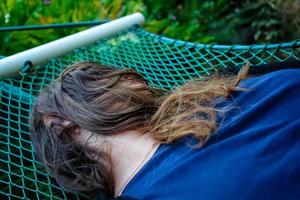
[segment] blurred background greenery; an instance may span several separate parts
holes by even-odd
[[[0,5],[0,26],[16,26],[44,24],[74,22],[109,19],[113,19],[139,11],[143,13],[146,19],[145,28],[148,31],[174,38],[196,42],[205,43],[240,44],[265,43],[274,43],[298,39],[300,34],[300,0],[199,0],[173,0],[169,1],[163,0],[82,0],[78,1],[70,0],[1,0]],[[79,28],[69,28],[27,31],[9,32],[0,32],[0,55],[10,55],[20,51],[25,50],[87,28],[86,26]]]

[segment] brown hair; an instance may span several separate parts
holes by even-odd
[[[190,134],[198,139],[200,146],[206,142],[217,127],[216,120],[217,109],[212,104],[218,98],[226,98],[230,92],[238,90],[236,86],[241,79],[245,78],[248,69],[244,67],[237,77],[221,77],[217,76],[207,79],[190,81],[177,89],[170,91],[163,90],[149,86],[142,76],[131,69],[119,69],[91,62],[81,62],[72,65],[63,72],[60,78],[55,80],[41,92],[36,101],[32,111],[31,122],[31,135],[34,148],[38,157],[53,175],[61,186],[68,190],[75,191],[90,191],[97,192],[101,191],[113,196],[114,192],[114,183],[110,157],[106,151],[100,152],[90,149],[85,145],[78,144],[73,138],[78,133],[80,128],[85,129],[93,133],[108,136],[122,131],[140,129],[145,132],[151,133],[153,138],[161,143],[170,143]],[[45,116],[53,116],[56,120],[50,125],[45,125]],[[70,123],[64,125],[63,121],[67,119]]]

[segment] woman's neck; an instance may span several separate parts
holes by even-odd
[[[150,135],[146,133],[144,134],[138,131],[126,131],[111,137],[110,141],[111,145],[111,156],[113,167],[115,186],[115,196],[119,196],[123,190],[129,182],[134,176],[144,165],[152,156],[158,147],[160,145],[153,139],[152,139]]]

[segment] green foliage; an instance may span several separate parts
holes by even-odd
[[[139,11],[143,11],[143,5],[141,1],[131,0],[128,1],[124,0],[83,0],[79,1],[67,0],[62,1],[58,0],[52,0],[50,4],[44,4],[43,1],[27,0],[2,0],[0,4],[0,26],[15,26],[43,24],[88,21],[103,19],[113,19]],[[51,29],[45,30],[23,31],[0,33],[0,55],[8,55],[31,48],[50,41],[60,38],[81,30],[86,28],[65,28],[63,29]],[[130,9],[124,7],[125,4],[130,6]]]
[[[37,1],[33,0],[2,0],[0,4],[0,26],[8,26],[59,23],[73,22],[104,19],[113,19],[139,11],[145,15],[146,19],[145,27],[148,31],[178,39],[204,43],[243,44],[274,42],[282,42],[297,39],[300,33],[300,5],[299,0],[246,0],[242,1],[236,0],[173,0],[171,1],[159,0],[83,0],[79,1],[67,0],[62,1],[58,0],[51,0],[50,4],[46,4],[41,0]],[[0,33],[0,55],[9,55],[62,37],[86,28],[66,28],[64,29],[56,29]]]

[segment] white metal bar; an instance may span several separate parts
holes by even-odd
[[[135,13],[112,21],[77,33],[45,44],[22,52],[16,54],[2,59],[0,59],[0,78],[15,75],[19,71],[26,61],[30,61],[34,65],[46,63],[48,59],[58,57],[68,53],[77,48],[94,43],[95,42],[100,39],[110,37],[118,33],[127,29],[133,25],[137,24],[140,25],[144,23],[144,16],[140,13]]]

